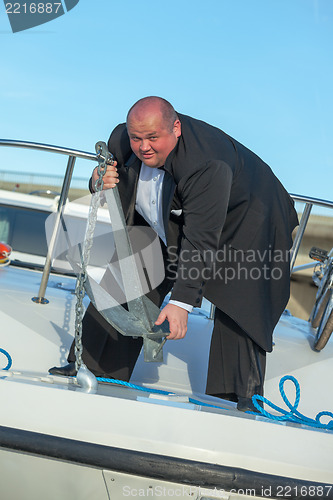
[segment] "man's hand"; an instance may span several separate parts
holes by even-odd
[[[155,325],[160,325],[167,319],[169,323],[170,333],[167,337],[167,339],[181,339],[185,337],[187,330],[188,312],[184,309],[173,304],[167,304],[162,310],[155,323]]]
[[[103,177],[104,184],[103,186],[103,190],[107,189],[114,188],[119,181],[118,176],[117,170],[116,165],[117,167],[117,162],[113,160],[113,164],[108,164],[107,169]],[[92,177],[92,182],[93,190],[95,185],[95,184],[99,177],[98,173],[97,171],[98,167],[96,167],[93,172]]]

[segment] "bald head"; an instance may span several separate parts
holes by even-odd
[[[141,99],[134,104],[130,109],[127,115],[127,125],[132,118],[139,121],[143,121],[147,118],[145,117],[154,115],[158,117],[161,121],[161,123],[168,131],[172,131],[175,122],[178,118],[177,114],[174,109],[172,105],[166,100],[160,97],[153,96],[149,96]]]
[[[132,106],[127,115],[127,130],[133,152],[145,165],[154,168],[158,168],[164,165],[168,156],[176,146],[181,133],[181,124],[175,111],[171,104],[167,101],[158,97],[147,97],[140,100]]]

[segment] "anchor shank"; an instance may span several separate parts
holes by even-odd
[[[105,190],[105,195],[112,225],[115,244],[117,251],[124,288],[125,295],[127,302],[129,311],[143,323],[149,333],[153,327],[156,318],[152,317],[144,302],[142,286],[140,280],[128,233],[126,228],[126,224],[117,187],[111,189]]]

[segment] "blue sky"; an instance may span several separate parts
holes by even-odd
[[[0,137],[42,142],[91,151],[98,140],[106,140],[113,127],[124,120],[128,109],[137,99],[149,95],[160,95],[171,101],[178,111],[204,120],[219,127],[254,151],[267,162],[289,191],[333,200],[333,156],[332,152],[333,122],[333,63],[333,2],[328,0],[170,0],[153,2],[145,0],[80,0],[77,6],[65,15],[39,27],[13,34],[2,2],[0,8],[1,77],[0,82]],[[55,173],[64,173],[66,161],[47,157],[41,159],[20,150],[0,150],[0,169]],[[74,175],[78,177],[89,176],[93,163],[80,161]]]

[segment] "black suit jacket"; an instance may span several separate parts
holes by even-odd
[[[289,299],[289,250],[292,244],[291,234],[298,221],[293,202],[279,181],[268,166],[251,151],[220,130],[204,122],[179,114],[183,132],[177,145],[166,160],[163,190],[163,215],[170,258],[166,262],[166,274],[175,280],[171,298],[199,307],[204,296],[233,319],[259,345],[268,352],[272,349],[272,332]],[[116,126],[110,137],[108,147],[117,160],[120,181],[118,185],[127,224],[135,224],[135,208],[136,189],[141,163],[132,152],[125,124]],[[180,218],[171,214],[172,209],[182,209]]]

